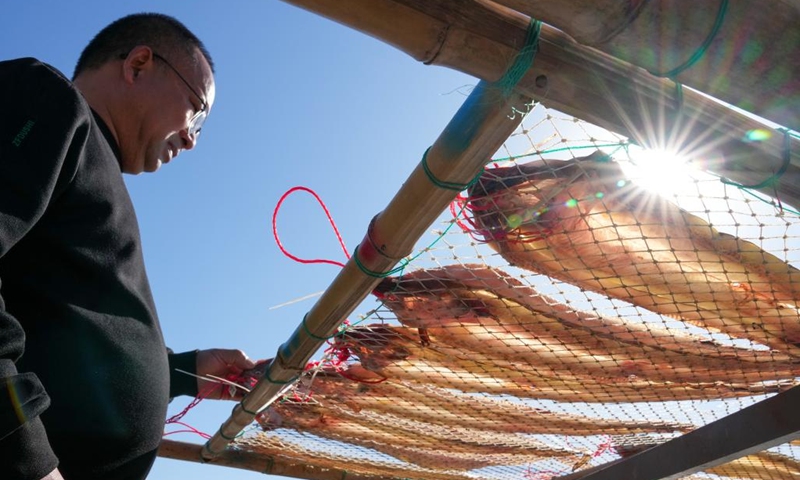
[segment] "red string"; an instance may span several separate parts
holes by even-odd
[[[211,435],[201,431],[187,424],[182,422],[177,421],[172,423],[183,426],[187,429],[182,430],[178,430],[169,432],[165,432],[162,436],[166,437],[167,436],[180,433],[193,433],[198,435],[202,437],[207,440],[211,438]]]
[[[331,368],[343,377],[354,382],[366,384],[377,384],[386,381],[386,377],[374,380],[365,380],[350,375],[346,373],[348,366],[347,361],[352,355],[351,349],[344,345],[337,343],[329,343],[329,347],[323,352],[323,358],[327,358],[326,362],[319,361],[309,362],[304,371],[308,371],[321,366]]]
[[[483,231],[477,227],[472,219],[466,212],[473,212],[473,205],[465,198],[458,196],[450,205],[450,211],[454,218],[457,225],[474,240],[481,243],[487,243],[486,237]],[[459,211],[455,210],[458,205]],[[463,216],[463,220],[459,217]],[[481,236],[479,238],[476,234]]]
[[[188,412],[190,410],[200,403],[203,399],[207,397],[216,389],[222,387],[222,385],[215,383],[211,383],[203,390],[198,392],[198,394],[182,411],[166,420],[166,424],[178,423]]]
[[[604,453],[612,448],[612,438],[606,434],[605,437],[606,441],[598,446],[597,450],[592,454],[592,458],[598,457]]]
[[[246,375],[245,376],[243,372],[239,374],[230,374],[225,377],[225,379],[231,382],[244,387],[251,391],[254,388],[258,381],[257,377],[250,374]],[[233,396],[233,391],[237,388],[231,385],[226,386],[231,390],[231,396]],[[258,364],[256,364],[256,369],[260,365],[266,362],[261,362]]]
[[[330,213],[325,204],[317,194],[309,188],[301,186],[295,186],[284,193],[279,200],[274,210],[272,218],[272,223],[273,235],[278,246],[282,253],[289,258],[297,262],[306,264],[315,263],[325,263],[344,267],[343,263],[331,260],[323,259],[302,259],[291,254],[284,248],[279,238],[277,230],[277,216],[282,204],[287,197],[296,191],[304,191],[312,195],[316,199],[323,209],[332,227],[346,258],[351,258],[349,254],[342,238]]]
[[[533,234],[513,233],[520,229],[502,230],[492,230],[479,227],[474,218],[474,212],[486,210],[492,207],[488,204],[481,206],[474,203],[475,198],[470,198],[459,195],[450,205],[450,211],[457,225],[474,240],[481,243],[496,242],[503,242],[509,244],[525,244],[537,242],[545,239],[553,233],[553,229],[540,226],[540,234]]]
[[[206,439],[210,439],[211,436],[181,421],[182,418],[193,408],[217,389],[225,386],[215,383],[211,383],[194,398],[182,411],[166,420],[165,425],[175,424],[180,425],[186,428],[186,430],[180,430],[169,432],[165,432],[162,436],[166,436],[178,433],[195,433]]]

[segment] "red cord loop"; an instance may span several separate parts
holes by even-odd
[[[295,186],[284,193],[279,200],[274,210],[272,218],[272,228],[274,238],[281,252],[289,258],[299,263],[309,264],[316,263],[325,263],[344,267],[343,263],[331,260],[323,259],[302,259],[288,252],[284,247],[280,240],[277,229],[277,216],[282,204],[288,196],[297,191],[304,191],[310,194],[316,199],[323,209],[332,227],[346,258],[351,258],[337,227],[330,213],[322,199],[312,189],[301,186]]]

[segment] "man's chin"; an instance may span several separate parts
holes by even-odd
[[[147,162],[147,163],[144,167],[143,171],[148,173],[152,173],[157,171],[160,169],[164,162],[163,163],[161,159],[155,159],[155,160],[151,162]]]

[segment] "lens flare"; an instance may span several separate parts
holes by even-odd
[[[523,217],[518,214],[511,214],[507,219],[507,225],[509,229],[514,229],[519,227],[523,222]]]
[[[15,383],[9,378],[6,382],[7,389],[11,403],[20,425],[26,423],[28,419],[23,407],[21,400],[16,387]]]
[[[747,131],[742,141],[749,142],[759,142],[768,140],[772,135],[769,131],[762,129],[755,129]]]

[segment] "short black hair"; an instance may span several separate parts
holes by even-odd
[[[214,73],[214,65],[209,53],[201,41],[184,25],[176,19],[170,16],[158,13],[139,13],[126,16],[115,21],[103,29],[90,41],[81,54],[74,70],[73,80],[80,74],[85,71],[101,67],[106,62],[117,59],[139,45],[147,45],[157,52],[162,54],[183,53],[192,58],[195,48],[199,49]]]

